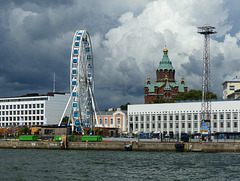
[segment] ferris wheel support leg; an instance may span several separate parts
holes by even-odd
[[[96,112],[95,107],[93,96],[91,88],[89,86],[89,89],[91,97],[93,110],[94,112],[97,125],[98,126],[99,126],[99,122],[98,121]]]
[[[66,106],[60,119],[58,126],[60,126],[62,122],[64,116],[66,112],[69,105],[70,101],[72,97],[70,96]]]

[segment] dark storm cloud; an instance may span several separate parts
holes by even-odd
[[[72,40],[74,33],[77,29],[86,29],[92,37],[96,34],[105,35],[110,29],[119,25],[118,19],[120,15],[130,10],[134,10],[136,14],[140,13],[148,1],[132,1],[133,5],[127,1],[109,1],[105,0],[101,1],[89,0],[87,2],[83,0],[56,0],[52,1],[46,0],[8,0],[10,1],[0,0],[0,32],[1,36],[0,49],[1,49],[0,56],[0,84],[2,85],[0,91],[0,97],[13,96],[35,92],[42,94],[52,91],[53,83],[53,73],[56,72],[56,91],[65,92],[69,92],[69,79],[70,55]],[[96,84],[96,88],[106,79],[110,82],[106,86],[110,85],[110,89],[120,91],[120,94],[136,93],[137,91],[125,82],[120,82],[121,79],[117,79],[117,86],[111,86],[113,79],[107,79],[105,74],[98,73],[94,73],[98,76],[95,81],[100,81]],[[94,61],[96,61],[95,70],[99,71],[101,67],[106,54],[92,46],[95,54]],[[103,97],[101,90],[98,90],[96,96]],[[109,97],[106,99],[112,104],[116,104],[113,99],[112,103]],[[139,2],[135,6],[134,2]],[[126,75],[129,72],[125,71]],[[121,83],[125,84],[122,87]]]
[[[210,3],[206,0],[202,3],[191,1],[142,0],[86,0],[0,0],[0,33],[1,37],[0,46],[0,97],[13,96],[34,92],[45,93],[52,91],[53,73],[56,72],[56,91],[69,92],[69,74],[71,45],[74,32],[79,29],[87,29],[91,37],[94,57],[95,93],[100,108],[119,106],[128,102],[135,103],[143,103],[145,79],[151,76],[151,82],[155,82],[155,72],[162,57],[162,50],[166,42],[169,49],[169,55],[172,60],[177,74],[184,77],[189,83],[190,89],[195,88],[201,84],[202,56],[200,45],[200,38],[197,32],[196,27],[205,23],[217,24],[219,34],[223,35],[231,29],[231,24],[228,24],[228,11],[231,17],[237,14],[226,9],[226,2],[214,0]],[[220,42],[215,41],[214,47],[218,47],[212,53],[212,65],[216,70],[216,83],[220,83],[226,74],[226,78],[238,73],[238,46],[231,41],[239,43],[240,35],[234,35],[222,38]],[[178,52],[188,52],[183,55]]]
[[[189,58],[189,62],[181,64],[182,68],[185,70],[187,75],[196,74],[194,75],[201,76],[202,74],[202,62],[199,61],[199,57],[197,55],[197,57],[194,55],[190,55]]]

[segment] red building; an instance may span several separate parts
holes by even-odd
[[[160,61],[158,69],[156,71],[156,79],[154,83],[150,83],[150,77],[148,77],[148,78],[145,85],[145,103],[152,103],[157,99],[163,99],[167,101],[168,101],[172,100],[174,96],[181,92],[187,93],[188,86],[186,84],[183,77],[182,78],[180,83],[178,83],[175,79],[175,70],[172,65],[172,63],[168,57],[168,51],[166,47],[166,45],[164,51],[163,49],[164,54],[162,60]]]

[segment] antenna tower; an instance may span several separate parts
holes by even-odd
[[[201,127],[201,135],[202,133],[203,135],[203,131],[208,131],[203,129],[202,125],[206,126],[206,124],[210,127],[208,127],[209,131],[204,133],[210,135],[211,133],[211,121],[210,123],[211,115],[211,93],[210,95],[211,89],[211,84],[210,65],[210,35],[216,33],[216,31],[214,31],[216,28],[212,26],[205,26],[201,27],[198,27],[198,33],[204,35],[204,47],[203,54],[202,81],[202,94],[201,113],[201,118],[202,122]],[[202,123],[204,122],[208,122],[208,123],[204,124]]]
[[[56,82],[55,76],[55,72],[54,71],[53,84],[53,92],[55,92]]]

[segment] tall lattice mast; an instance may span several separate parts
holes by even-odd
[[[213,30],[215,29],[215,27],[209,26],[204,26],[202,27],[198,27],[198,33],[204,35],[204,41],[203,60],[202,81],[202,102],[201,107],[202,117],[202,121],[207,120],[209,120],[210,122],[211,116],[211,94],[210,96],[211,88],[211,84],[210,65],[210,34],[214,34],[217,32]]]

